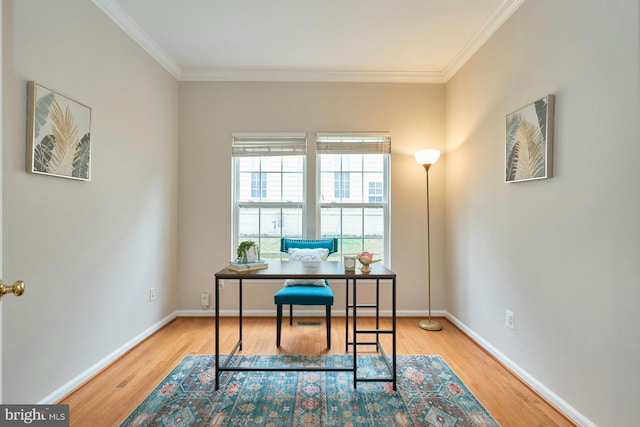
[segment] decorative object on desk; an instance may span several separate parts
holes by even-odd
[[[428,300],[428,319],[419,322],[419,327],[425,330],[434,331],[442,330],[442,325],[436,321],[431,319],[431,277],[430,272],[431,268],[430,259],[430,229],[429,225],[430,221],[429,202],[429,169],[440,157],[440,150],[421,150],[415,153],[415,160],[424,167],[426,174],[426,202],[427,224],[427,278]]]
[[[390,383],[367,383],[354,390],[352,372],[231,372],[222,374],[219,391],[214,390],[215,378],[214,355],[192,355],[186,355],[122,423],[120,427],[165,425],[174,424],[198,426],[211,425],[338,426],[350,425],[459,426],[499,427],[498,423],[443,359],[437,355],[397,355],[398,377],[397,391],[393,391]],[[353,363],[351,355],[234,355],[229,365],[283,367],[297,365],[349,366]],[[358,371],[365,375],[374,375],[385,371],[383,362],[378,355],[360,355],[358,359]]]
[[[360,269],[363,273],[367,273],[371,272],[371,269],[370,264],[372,264],[381,261],[381,259],[374,260],[373,257],[373,253],[366,252],[362,252],[356,255],[356,257],[358,260],[362,265]]]
[[[356,264],[356,256],[354,255],[344,255],[344,270],[348,272],[355,272]]]
[[[235,271],[240,271],[255,270],[268,268],[268,263],[265,261],[260,260],[253,262],[229,262],[229,269]]]
[[[260,256],[259,247],[253,240],[247,240],[240,243],[237,249],[237,254],[236,263],[245,263],[258,261]]]
[[[90,146],[91,108],[64,96],[31,80],[28,84],[28,152],[27,171],[34,173],[88,181],[91,175]]]
[[[553,130],[554,94],[546,96],[506,116],[505,183],[551,178]]]

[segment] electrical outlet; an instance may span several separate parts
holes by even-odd
[[[510,310],[506,310],[506,326],[511,329],[513,330],[515,329],[514,320],[514,313],[511,311]]]
[[[149,302],[151,302],[155,301],[156,293],[156,292],[155,288],[150,288],[149,291]]]
[[[202,292],[201,295],[201,304],[202,308],[206,308],[210,306],[209,293],[207,292]]]

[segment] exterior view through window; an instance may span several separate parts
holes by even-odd
[[[307,176],[307,148],[306,134],[234,134],[233,141],[233,256],[240,241],[252,240],[259,244],[262,260],[286,259],[286,254],[280,254],[280,238],[326,238],[337,237],[339,241],[339,253],[330,258],[337,260],[344,254],[354,254],[364,251],[372,252],[384,261],[389,258],[389,190],[390,136],[386,133],[317,134],[315,151],[316,177]],[[312,179],[315,184],[315,194],[307,194],[307,182]],[[315,200],[315,209],[308,210],[308,200]],[[316,230],[310,235],[304,235],[307,229]]]

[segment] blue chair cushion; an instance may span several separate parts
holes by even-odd
[[[275,305],[333,305],[334,295],[330,286],[289,286],[281,288],[274,296]]]

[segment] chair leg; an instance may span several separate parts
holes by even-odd
[[[331,306],[327,305],[326,308],[326,326],[327,332],[326,330],[327,336],[327,348],[330,349],[331,347]]]
[[[280,348],[281,337],[281,333],[282,313],[282,305],[280,304],[278,305],[277,306],[277,325],[276,342],[276,346]]]
[[[289,305],[289,314],[290,326],[292,326],[293,309],[293,305]]]

